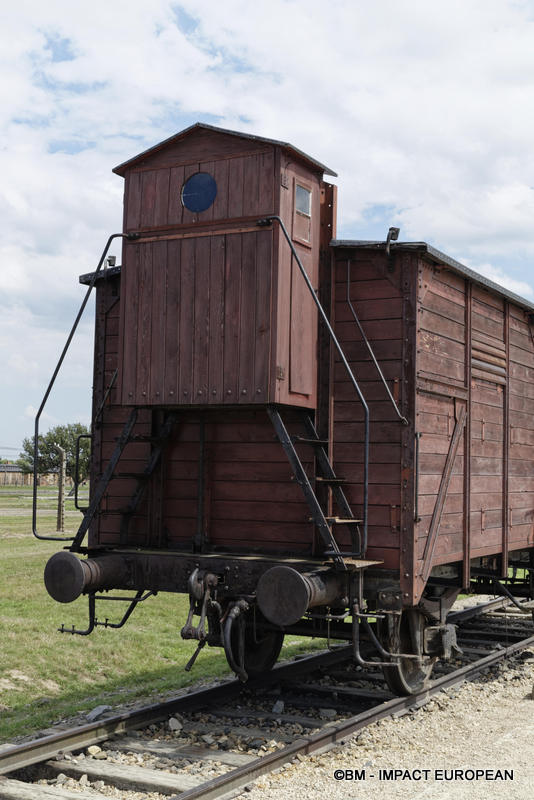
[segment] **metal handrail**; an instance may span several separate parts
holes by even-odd
[[[350,379],[364,410],[364,426],[365,430],[364,449],[364,491],[362,521],[363,528],[361,545],[362,551],[361,556],[365,557],[367,546],[368,510],[369,458],[369,429],[370,425],[369,414],[369,408],[367,404],[342,348],[336,336],[324,309],[319,300],[307,273],[301,261],[282,220],[278,215],[272,215],[258,220],[257,225],[264,227],[276,220],[279,224],[317,308]]]
[[[112,241],[117,238],[124,238],[128,240],[135,240],[141,237],[136,233],[131,234],[117,233],[111,235],[108,239],[99,261],[71,330],[38,410],[35,418],[33,464],[33,494],[32,527],[33,535],[40,540],[63,541],[73,541],[74,537],[62,537],[42,535],[37,532],[37,494],[38,472],[39,442],[39,424],[40,418],[72,340],[91,293]]]
[[[82,439],[87,439],[92,440],[92,434],[81,434],[76,438],[75,461],[74,493],[74,504],[76,509],[82,512],[87,511],[87,507],[79,506],[79,493],[80,477],[79,473],[80,459],[80,443]]]
[[[353,306],[350,296],[351,270],[351,260],[347,259],[347,302],[360,333],[378,373],[396,413],[400,421],[405,425],[409,424],[407,418],[402,415],[387,383],[370,343],[367,338],[359,319]]]

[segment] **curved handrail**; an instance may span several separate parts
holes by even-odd
[[[370,356],[376,368],[380,378],[385,388],[389,398],[394,408],[396,414],[402,424],[409,425],[408,419],[402,415],[384,376],[370,343],[368,340],[357,314],[350,297],[351,271],[351,260],[347,259],[347,302],[353,317],[358,327],[361,336],[366,346]]]
[[[132,234],[117,233],[110,236],[103,251],[71,330],[38,410],[35,418],[33,464],[33,494],[32,527],[33,535],[40,540],[63,541],[72,541],[75,537],[63,537],[42,535],[37,532],[37,494],[39,443],[39,424],[40,418],[72,340],[91,293],[112,241],[117,238],[124,238],[130,240],[139,239],[140,235],[136,233]]]
[[[262,226],[269,225],[274,219],[278,222],[290,247],[292,253],[328,332],[361,403],[364,413],[365,438],[364,443],[364,473],[363,523],[363,532],[361,546],[362,554],[364,558],[367,547],[368,507],[368,494],[369,452],[369,429],[370,425],[369,414],[369,408],[367,404],[342,348],[336,336],[324,309],[319,300],[307,273],[300,259],[282,220],[278,215],[271,215],[257,221],[257,225]]]

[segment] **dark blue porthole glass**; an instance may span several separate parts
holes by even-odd
[[[210,207],[216,198],[217,192],[217,185],[213,177],[209,174],[205,172],[197,172],[188,178],[182,187],[181,198],[183,206],[192,212],[198,213],[204,211]]]

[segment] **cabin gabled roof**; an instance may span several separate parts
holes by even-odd
[[[289,143],[246,133],[234,131],[203,123],[197,122],[189,127],[115,167],[112,172],[122,176],[137,163],[175,143],[189,136],[198,130],[206,130],[267,144],[278,146],[294,154],[314,167],[319,169],[325,174],[335,177],[338,175],[326,166]]]

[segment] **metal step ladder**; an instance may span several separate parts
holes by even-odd
[[[345,557],[362,558],[362,542],[359,526],[362,520],[355,518],[350,505],[341,487],[345,481],[336,475],[327,453],[329,441],[320,438],[310,416],[306,413],[303,420],[306,436],[290,436],[279,410],[276,406],[268,406],[267,411],[276,433],[291,466],[297,483],[302,490],[311,513],[311,520],[315,524],[326,547],[324,555],[332,559],[338,568],[346,570]],[[308,446],[312,448],[318,473],[315,482],[327,487],[338,509],[338,515],[327,517],[309,478],[294,445]],[[343,525],[350,531],[352,551],[340,551],[334,533],[334,526]]]
[[[83,539],[97,513],[115,514],[121,516],[120,529],[120,544],[126,544],[131,520],[135,514],[146,492],[151,476],[161,460],[162,455],[177,420],[176,414],[168,414],[158,435],[150,437],[140,437],[132,434],[138,415],[138,408],[133,408],[116,443],[114,450],[104,472],[99,480],[87,511],[69,549],[73,551],[80,551]],[[133,478],[138,482],[127,505],[123,508],[112,511],[100,512],[100,504],[111,481],[115,478],[125,477]],[[136,473],[121,473],[116,470],[123,452],[128,443],[141,441],[150,442],[153,446],[148,460],[142,472]]]

